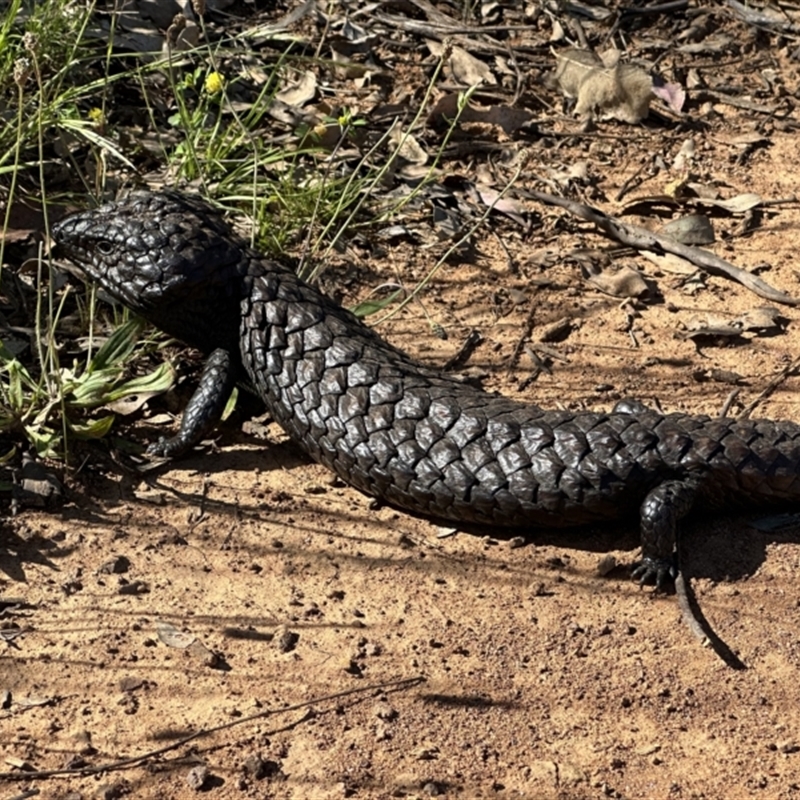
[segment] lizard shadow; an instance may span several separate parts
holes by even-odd
[[[748,668],[731,646],[718,635],[704,613],[691,584],[691,579],[705,579],[714,583],[729,584],[745,580],[755,574],[767,559],[767,545],[785,543],[800,544],[800,513],[765,518],[763,513],[745,517],[697,515],[684,522],[678,530],[677,559],[680,571],[672,590],[677,594],[682,617],[695,636],[709,646],[729,668],[740,671]],[[606,552],[622,549],[634,549],[639,546],[638,527],[635,518],[581,529],[540,529],[532,535],[530,531],[516,533],[532,543],[587,551]],[[606,579],[630,581],[631,564],[619,564],[606,574]],[[516,535],[512,530],[494,534],[496,538],[508,538]],[[773,521],[781,523],[781,527],[772,527]]]
[[[765,561],[769,543],[800,543],[800,517],[793,520],[794,524],[774,530],[760,530],[748,524],[748,520],[757,521],[765,512],[746,515],[692,515],[680,525],[679,536],[682,571],[685,577],[709,580],[716,583],[730,583],[752,576]],[[259,436],[239,433],[234,436],[224,435],[225,447],[211,457],[202,450],[195,450],[180,461],[162,465],[155,472],[179,469],[214,474],[233,472],[241,474],[279,470],[285,472],[314,464],[290,439],[272,443]],[[573,528],[514,528],[502,529],[479,525],[458,525],[457,530],[473,535],[501,540],[520,538],[520,544],[551,546],[561,549],[600,553],[621,550],[635,552],[639,546],[638,523],[635,517],[622,520]],[[60,548],[56,542],[11,540],[6,535],[4,545],[0,550],[0,571],[15,581],[25,581],[24,562],[39,563],[56,571]],[[727,646],[714,635],[709,626],[700,624],[707,630],[706,635],[721,658],[735,668],[744,667]],[[635,555],[606,574],[606,578],[621,582],[630,580],[630,565],[637,560]],[[696,603],[692,615],[699,621],[703,616]],[[83,508],[83,515],[94,516],[91,509]],[[441,524],[452,528],[454,523],[442,520]],[[309,479],[306,475],[297,477],[301,481]],[[364,496],[364,503],[374,502]],[[93,487],[97,491],[97,475]]]
[[[761,531],[749,525],[748,521],[765,517],[767,513],[755,511],[745,515],[696,513],[681,522],[678,534],[681,546],[682,568],[691,577],[708,579],[715,582],[729,582],[744,579],[754,574],[764,562],[768,545],[772,543],[800,543],[800,516],[792,523],[792,518],[787,518],[787,525],[774,531]],[[567,528],[529,527],[499,528],[485,525],[455,524],[451,521],[397,509],[402,512],[471,535],[507,541],[521,537],[525,544],[554,546],[588,552],[605,553],[617,550],[635,551],[640,545],[637,515],[612,521]],[[306,466],[316,466],[314,461],[290,440],[271,442],[256,435],[239,433],[225,437],[224,446],[210,458],[207,452],[195,451],[177,462],[181,468],[212,474],[228,472],[251,473],[279,470],[286,472]],[[611,573],[611,578],[628,579],[624,565]],[[164,465],[154,472],[161,473],[175,467],[176,461]],[[363,494],[365,501],[374,505],[375,499]],[[236,445],[257,445],[256,450]],[[308,480],[306,475],[298,481]]]
[[[701,514],[694,515],[681,523],[678,532],[681,569],[688,575],[721,583],[727,583],[748,578],[760,568],[766,559],[768,545],[786,543],[800,544],[800,514],[786,515],[783,527],[768,532],[754,526],[767,515],[755,512],[745,516],[723,515],[713,517]],[[494,530],[492,534],[495,538],[508,539],[522,535],[528,543],[540,545],[548,545],[599,553],[617,550],[635,550],[640,546],[638,520],[629,517],[621,520],[575,528],[551,528]],[[465,532],[486,535],[486,530],[477,526],[470,530],[463,528]]]

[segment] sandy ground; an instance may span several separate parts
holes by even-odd
[[[627,577],[637,554],[636,523],[507,539],[446,531],[370,501],[313,464],[273,425],[247,424],[245,433],[227,430],[212,445],[140,484],[90,462],[69,481],[63,508],[25,511],[5,521],[0,561],[0,628],[8,641],[0,645],[0,772],[112,764],[166,748],[160,755],[95,774],[34,777],[0,784],[3,798],[39,788],[41,798],[183,798],[205,793],[216,798],[643,798],[796,797],[800,795],[800,610],[798,526],[766,534],[750,525],[764,516],[693,518],[682,527],[683,563],[705,617],[745,668],[733,669],[689,634],[674,596],[656,596]],[[504,240],[519,270],[509,274],[506,254],[493,236],[480,240],[470,259],[446,267],[424,299],[427,312],[450,333],[447,342],[430,337],[419,305],[380,329],[391,340],[431,364],[444,364],[473,326],[486,337],[468,365],[486,373],[486,387],[547,405],[608,409],[619,397],[658,398],[664,408],[718,414],[732,386],[695,379],[698,371],[730,370],[745,378],[731,414],[751,402],[800,351],[798,311],[784,306],[785,332],[700,347],[679,335],[693,317],[712,313],[727,320],[766,303],[734,283],[714,278],[692,295],[679,278],[632,254],[619,262],[639,266],[662,293],[664,301],[640,306],[634,346],[619,299],[596,292],[565,255],[577,245],[607,246],[584,225],[554,233],[555,210],[533,205],[544,219],[527,242],[512,232]],[[714,247],[740,266],[771,265],[761,276],[791,294],[800,294],[794,259],[800,246],[800,209],[791,204],[771,208],[754,232]],[[719,145],[715,178],[727,184],[727,195],[754,190],[771,199],[791,197],[797,189],[797,136],[778,133],[742,167]],[[354,302],[399,270],[410,284],[431,265],[425,250],[398,245],[354,264],[366,277],[345,300]],[[565,315],[576,324],[566,340],[549,345],[564,358],[532,382],[527,355],[509,372],[507,363],[529,320],[533,337]],[[757,416],[800,418],[800,377],[789,376],[757,407]],[[637,165],[601,184],[610,198]],[[596,568],[609,552],[620,565],[602,578]],[[739,221],[720,218],[717,231],[734,230]],[[553,266],[539,266],[542,249],[553,251]],[[655,181],[635,193],[657,193]]]

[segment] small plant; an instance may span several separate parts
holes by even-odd
[[[114,415],[110,413],[86,419],[83,412],[102,408],[119,400],[143,393],[153,394],[166,391],[174,383],[174,371],[166,361],[149,374],[128,380],[124,379],[129,361],[141,348],[138,343],[144,324],[139,318],[130,320],[117,328],[84,367],[76,359],[70,367],[63,367],[50,374],[43,371],[38,380],[4,344],[0,341],[0,430],[20,433],[33,444],[37,454],[46,457],[66,457],[69,439],[96,439],[107,435],[114,421]]]

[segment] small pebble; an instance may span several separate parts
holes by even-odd
[[[344,667],[344,671],[354,676],[360,677],[362,674],[362,669],[360,665],[353,659],[351,658],[346,660]]]
[[[299,639],[299,634],[286,628],[285,626],[279,626],[274,635],[273,641],[277,649],[284,654],[294,650]]]
[[[597,574],[604,577],[614,570],[618,564],[617,559],[612,554],[608,554],[601,558],[597,565]]]
[[[121,679],[119,684],[121,692],[131,692],[142,687],[146,684],[146,680],[140,677],[128,676]]]
[[[202,790],[208,780],[209,774],[207,766],[203,765],[198,765],[189,770],[187,777],[187,782],[190,788],[196,791]]]
[[[388,702],[380,702],[375,705],[374,710],[375,715],[380,719],[387,721],[392,721],[398,717],[398,712]]]
[[[99,787],[95,793],[95,796],[101,800],[117,800],[130,792],[130,787],[126,781],[119,781],[112,784],[106,784]]]
[[[266,772],[265,763],[259,754],[251,754],[245,761],[243,765],[244,772],[255,780],[259,780],[266,776]]]
[[[130,560],[124,556],[119,555],[106,562],[98,569],[98,574],[122,574],[128,572],[131,566]]]

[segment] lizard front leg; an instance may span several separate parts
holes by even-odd
[[[207,360],[197,388],[186,406],[177,435],[170,438],[163,437],[148,447],[147,452],[150,455],[173,458],[181,455],[204,439],[219,423],[227,402],[240,375],[238,360],[234,360],[228,350],[219,348],[211,352]]]

